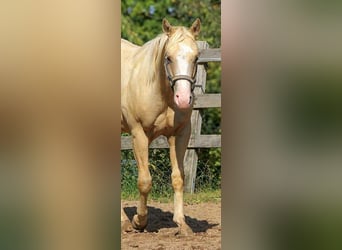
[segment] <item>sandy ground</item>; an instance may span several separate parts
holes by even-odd
[[[209,250],[221,249],[221,203],[204,203],[188,205],[185,205],[184,210],[185,208],[186,221],[193,230],[194,234],[190,236],[175,236],[177,229],[176,224],[172,221],[173,213],[173,203],[171,202],[167,204],[149,201],[148,206],[149,212],[148,225],[144,232],[138,232],[122,233],[121,238],[121,249],[138,249],[151,250],[156,249],[160,250],[165,249],[211,249]],[[136,211],[137,201],[123,201],[124,210],[131,220]]]

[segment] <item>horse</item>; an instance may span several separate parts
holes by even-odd
[[[188,235],[192,233],[191,229],[186,223],[183,208],[184,170],[183,162],[191,131],[191,116],[194,99],[193,91],[196,83],[197,62],[199,55],[199,51],[196,41],[200,31],[201,23],[198,17],[189,28],[182,26],[172,26],[165,17],[162,21],[162,33],[142,46],[138,46],[121,38],[121,131],[132,135],[132,141],[134,156],[136,160],[138,169],[138,179],[137,183],[140,195],[140,199],[137,208],[137,212],[131,223],[121,207],[121,222],[122,230],[127,232],[132,230],[143,231],[147,225],[147,198],[152,186],[152,179],[149,171],[148,150],[150,143],[159,136],[163,135],[167,138],[169,145],[169,151],[172,170],[171,178],[174,191],[174,213],[173,220],[178,226],[177,235]]]

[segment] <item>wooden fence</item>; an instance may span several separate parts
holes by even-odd
[[[196,84],[201,86],[195,88],[194,92],[195,96],[195,101],[191,119],[192,125],[192,131],[185,157],[184,163],[185,181],[185,192],[193,193],[195,186],[195,182],[198,159],[196,148],[206,148],[221,147],[221,135],[202,135],[201,132],[202,119],[199,110],[205,108],[221,108],[221,94],[211,94],[205,93],[206,85],[206,73],[205,64],[208,62],[221,62],[221,54],[220,49],[210,49],[208,43],[202,41],[198,41],[198,45],[201,52],[198,62],[198,67]],[[151,143],[150,148],[168,148],[168,144],[167,140],[164,136],[160,136]],[[121,150],[125,150],[132,149],[131,136],[121,136]]]

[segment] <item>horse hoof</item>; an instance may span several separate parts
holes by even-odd
[[[133,228],[139,231],[143,231],[146,228],[147,224],[147,216],[141,217],[143,216],[134,215],[132,222],[132,224]]]
[[[131,232],[133,231],[133,227],[130,221],[128,220],[124,220],[126,221],[121,222],[121,231],[124,232]]]
[[[175,235],[179,237],[180,235],[180,237],[184,236],[188,236],[193,235],[193,232],[191,228],[187,225],[184,225],[180,226],[178,231],[177,231]]]

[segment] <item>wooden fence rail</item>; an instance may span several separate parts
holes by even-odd
[[[191,119],[192,125],[192,131],[184,161],[185,185],[185,191],[188,192],[193,193],[195,188],[195,182],[198,159],[196,148],[206,148],[221,147],[221,135],[202,135],[201,132],[202,118],[199,110],[205,108],[221,108],[221,94],[211,94],[205,93],[206,85],[206,73],[205,64],[208,62],[221,62],[221,50],[218,48],[210,49],[207,43],[199,40],[198,45],[201,52],[198,62],[197,81],[196,80],[197,85],[201,85],[201,87],[195,88],[194,92],[195,96],[195,101]],[[169,148],[167,140],[164,136],[160,136],[151,143],[150,148]],[[121,136],[121,150],[127,150],[132,149],[131,136]]]

